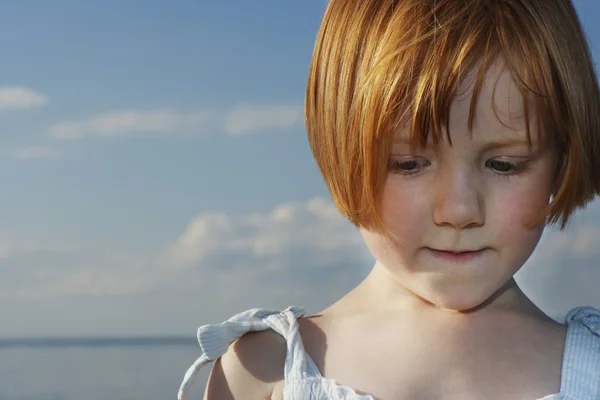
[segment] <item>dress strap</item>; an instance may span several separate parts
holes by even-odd
[[[566,399],[583,400],[595,400],[600,399],[600,310],[590,306],[573,308],[567,315],[565,320],[568,325],[561,380],[561,392]]]
[[[231,343],[250,331],[260,331],[271,329],[283,336],[286,340],[287,347],[284,371],[286,382],[316,373],[318,374],[318,369],[306,354],[299,333],[297,318],[303,316],[305,311],[302,307],[291,306],[283,311],[271,310],[254,308],[235,315],[226,321],[221,323],[201,326],[197,333],[198,342],[203,353],[186,372],[178,393],[178,400],[182,400],[187,393],[195,377],[204,365],[217,359],[226,352]]]

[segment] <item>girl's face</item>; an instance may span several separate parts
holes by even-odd
[[[501,71],[501,64],[496,64],[490,69],[480,93],[472,135],[468,131],[469,106],[472,92],[461,87],[458,93],[466,93],[453,101],[450,111],[451,147],[446,140],[421,150],[407,144],[408,130],[396,132],[389,160],[389,170],[382,197],[382,218],[396,239],[389,240],[382,234],[362,229],[362,234],[377,263],[376,267],[383,268],[407,293],[448,310],[468,310],[481,304],[507,283],[531,255],[542,234],[543,226],[527,228],[527,224],[534,220],[549,202],[556,163],[555,152],[551,146],[542,146],[535,134],[535,125],[530,123],[533,148],[528,148],[521,96],[508,71]],[[498,116],[508,127],[502,124],[495,115],[491,100],[495,82],[497,86],[494,101]]]

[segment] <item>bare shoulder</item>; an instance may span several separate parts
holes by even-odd
[[[271,399],[274,390],[278,382],[282,381],[284,377],[284,366],[286,354],[286,341],[282,336],[271,330],[247,333],[231,345],[223,356],[216,360],[209,377],[204,396],[204,400],[218,400],[259,399]]]

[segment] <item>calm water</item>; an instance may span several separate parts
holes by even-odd
[[[116,340],[94,340],[32,341],[20,342],[0,340],[0,400],[138,400],[175,400],[180,383],[186,370],[200,354],[200,350],[193,337],[189,340],[175,339],[162,339],[148,340],[138,339]],[[201,399],[210,368],[210,364],[197,378],[187,399]]]

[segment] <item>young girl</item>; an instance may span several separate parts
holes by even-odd
[[[590,306],[571,310],[562,325],[549,318],[527,298],[512,278],[533,252],[546,225],[558,224],[563,229],[576,209],[583,207],[600,192],[600,94],[587,43],[570,0],[330,0],[319,32],[310,69],[306,100],[306,122],[311,148],[338,210],[357,226],[376,261],[368,277],[339,301],[312,317],[303,318],[303,309],[294,306],[282,311],[251,309],[222,323],[200,327],[197,335],[204,355],[188,370],[178,397],[182,399],[194,375],[205,363],[215,360],[204,399],[284,399],[288,400],[355,399],[449,399],[600,400],[600,311]]]

